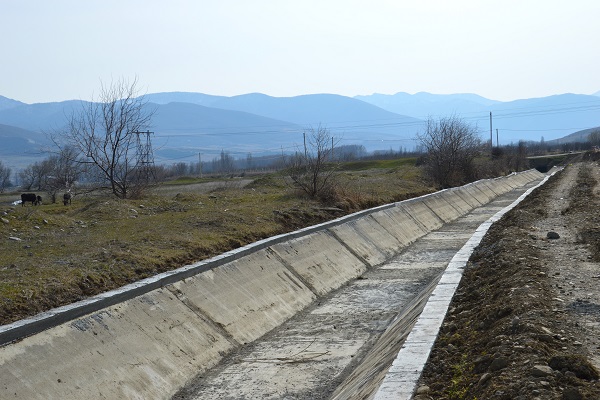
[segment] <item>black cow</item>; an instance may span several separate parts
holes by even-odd
[[[37,197],[36,195],[36,203],[37,205],[41,205],[42,203],[42,197],[38,195]]]
[[[71,204],[71,194],[67,192],[68,193],[64,193],[63,198],[63,203],[66,207],[67,204]]]
[[[35,193],[24,193],[22,194],[21,195],[21,202],[22,206],[24,206],[26,202],[31,202],[33,207],[33,205],[37,205],[38,201],[38,197],[41,199],[42,198],[38,196],[37,197]]]

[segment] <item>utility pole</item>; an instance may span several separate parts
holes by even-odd
[[[334,157],[334,139],[332,135],[331,140],[331,160],[333,163]]]
[[[493,148],[493,139],[492,122],[492,112],[490,112],[490,149],[492,152]]]
[[[199,158],[199,175],[201,179],[202,177],[202,168],[201,153],[198,154]]]
[[[497,147],[499,147],[499,141],[498,128],[496,128],[497,143]]]
[[[307,156],[306,136],[306,132],[305,131],[303,132],[304,146],[305,159],[306,161],[308,157]]]

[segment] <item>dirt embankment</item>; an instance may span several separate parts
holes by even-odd
[[[561,399],[565,400],[600,399],[600,386],[598,371],[600,367],[600,225],[600,216],[596,211],[600,205],[600,167],[597,161],[589,158],[568,166],[492,227],[471,259],[425,370],[416,399]]]

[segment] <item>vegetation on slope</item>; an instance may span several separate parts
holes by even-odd
[[[207,258],[261,239],[311,225],[362,209],[396,201],[431,192],[432,188],[423,181],[414,159],[350,163],[342,167],[335,192],[327,205],[305,198],[288,186],[280,175],[263,175],[244,187],[235,179],[226,180],[206,193],[205,180],[186,178],[157,187],[142,200],[118,199],[107,194],[76,195],[71,205],[49,204],[22,207],[9,205],[20,197],[18,193],[4,194],[0,197],[0,244],[0,323],[5,324],[127,284],[149,276]]]

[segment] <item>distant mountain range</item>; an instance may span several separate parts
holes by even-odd
[[[258,93],[228,97],[186,92],[169,92],[144,95],[148,107],[155,112],[152,121],[154,154],[158,163],[168,163],[197,161],[199,153],[207,162],[223,150],[237,157],[277,154],[301,149],[304,130],[321,126],[327,128],[341,145],[363,144],[367,150],[412,149],[415,145],[415,135],[423,128],[427,118],[454,115],[478,126],[483,140],[489,140],[491,111],[493,136],[495,143],[497,130],[501,145],[522,140],[556,140],[582,130],[600,126],[600,92],[595,95],[566,94],[534,99],[500,102],[472,94],[435,95],[429,93],[357,96],[353,98],[330,94],[317,94],[292,97],[273,97]],[[27,104],[0,96],[0,159],[19,169],[46,156],[42,151],[49,146],[49,140],[44,133],[62,129],[70,115],[82,106],[82,101]]]

